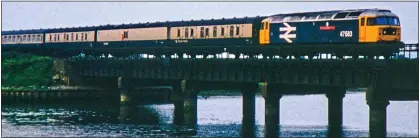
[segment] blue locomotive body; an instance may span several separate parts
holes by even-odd
[[[293,43],[298,44],[321,43],[357,43],[359,39],[358,38],[358,24],[357,20],[340,20],[336,21],[324,21],[302,22],[292,22],[272,23],[270,33],[271,31],[270,42],[272,44],[284,44]]]

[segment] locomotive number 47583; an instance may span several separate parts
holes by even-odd
[[[341,37],[352,37],[352,31],[341,31],[340,34]]]

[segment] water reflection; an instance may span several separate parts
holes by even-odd
[[[175,109],[173,104],[125,106],[119,106],[119,104],[93,103],[78,103],[54,105],[48,104],[44,105],[30,104],[10,105],[2,104],[2,136],[8,136],[55,137],[63,136],[72,137],[102,137],[106,136],[113,137],[122,137],[126,136],[145,137],[195,136],[202,137],[263,137],[265,129],[264,122],[264,100],[261,96],[255,99],[256,108],[254,120],[243,118],[242,111],[242,100],[240,96],[235,97],[213,97],[206,99],[198,99],[198,120],[197,125],[192,127],[179,124],[176,124]],[[286,96],[281,99],[279,134],[280,137],[324,137],[331,136],[329,131],[333,131],[327,125],[327,98],[321,95],[319,96]],[[368,137],[368,108],[361,93],[354,95],[347,95],[344,100],[344,127],[337,129],[339,133],[337,137],[341,135],[345,137]],[[417,137],[417,119],[417,102],[410,103],[392,102],[388,108],[388,137]]]

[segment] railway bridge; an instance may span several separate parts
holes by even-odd
[[[204,59],[180,58],[117,58],[81,57],[58,60],[54,63],[54,70],[67,78],[69,85],[77,79],[82,80],[94,77],[95,82],[100,83],[110,79],[111,84],[103,84],[103,86],[116,86],[120,91],[121,103],[128,104],[133,97],[131,91],[134,85],[151,86],[172,86],[171,98],[175,105],[175,118],[173,122],[193,126],[197,124],[197,94],[204,90],[241,90],[243,97],[243,119],[248,123],[255,123],[255,92],[261,92],[265,100],[265,137],[278,137],[279,111],[279,101],[283,95],[325,94],[328,100],[329,137],[341,137],[342,123],[342,101],[348,88],[366,88],[366,102],[370,108],[369,130],[371,137],[386,137],[386,108],[390,100],[419,100],[419,87],[418,58],[403,58],[399,55],[388,59],[335,59],[331,58],[323,59],[230,59],[208,58]],[[418,52],[418,44],[407,44],[403,52],[409,56],[413,52]]]

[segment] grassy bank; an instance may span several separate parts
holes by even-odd
[[[1,65],[1,71],[2,89],[21,88],[31,89],[41,88],[53,85],[52,74],[53,59],[49,57],[32,55],[31,54],[12,52],[1,53],[2,58]]]

